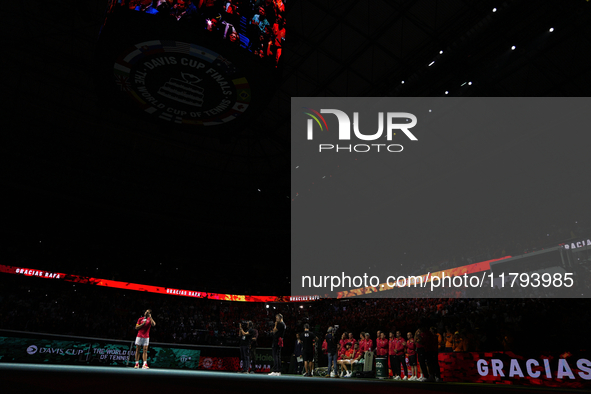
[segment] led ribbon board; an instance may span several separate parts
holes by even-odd
[[[57,280],[62,280],[68,282],[100,286],[161,294],[210,299],[225,301],[258,302],[262,303],[269,302],[307,302],[320,299],[319,295],[309,296],[268,296],[246,295],[238,295],[215,293],[211,293],[189,290],[148,285],[82,276],[13,266],[0,265],[0,273],[13,274]]]
[[[429,283],[432,279],[434,277],[440,278],[445,271],[445,275],[453,277],[473,274],[485,271],[490,271],[490,263],[510,258],[512,256],[506,256],[498,259],[489,260],[468,265],[416,276],[417,278],[421,277],[422,281],[416,283]],[[344,298],[353,297],[375,292],[392,290],[398,286],[391,286],[386,283],[382,283],[377,286],[360,288],[339,292],[337,294],[337,298]],[[412,282],[410,283],[405,283],[404,287],[412,286]]]

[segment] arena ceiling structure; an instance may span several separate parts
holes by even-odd
[[[587,96],[590,84],[591,4],[587,1],[426,1],[286,0],[287,36],[281,63],[282,81],[268,105],[249,125],[220,136],[207,133],[175,134],[149,120],[141,121],[98,101],[92,73],[96,44],[107,1],[64,1],[56,3],[38,1],[25,4],[10,2],[2,3],[2,23],[5,40],[2,77],[4,134],[2,140],[5,235],[54,235],[75,242],[83,237],[108,248],[111,239],[128,239],[136,247],[160,241],[162,247],[188,254],[187,268],[219,279],[220,264],[236,276],[254,286],[267,283],[270,278],[289,290],[289,213],[293,198],[290,182],[290,98],[316,96],[440,97],[448,96]],[[427,170],[423,164],[413,173],[405,172],[405,199],[437,185],[429,176],[419,183],[410,181]],[[568,156],[569,168],[586,168],[582,145],[574,144],[572,152],[554,152],[554,164]],[[581,185],[581,174],[565,173],[563,165],[548,165],[549,177],[562,176]],[[440,136],[442,146],[454,146],[459,152],[469,135]],[[463,163],[443,163],[451,168],[466,168],[479,154],[463,154]],[[506,148],[490,140],[486,148],[495,153]],[[207,265],[199,261],[201,254],[208,253]],[[249,260],[249,269],[238,268]],[[586,197],[576,190],[577,199]]]

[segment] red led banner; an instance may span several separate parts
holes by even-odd
[[[472,264],[421,275],[415,276],[418,278],[422,278],[423,283],[427,283],[431,281],[434,276],[440,278],[445,271],[445,275],[453,277],[458,276],[468,275],[490,270],[490,263],[510,258],[512,256],[505,256],[501,258],[489,260]],[[349,290],[340,292],[337,294],[337,298],[344,298],[357,296],[380,291],[386,291],[394,289],[387,283],[382,283],[375,287],[368,287]]]
[[[110,280],[46,271],[12,266],[0,265],[0,272],[4,273],[60,280],[77,283],[140,291],[197,298],[205,298],[223,301],[260,302],[298,302],[313,301],[319,299],[319,296],[299,296],[295,297],[287,296],[271,296],[237,295],[201,292],[197,291],[171,288]]]

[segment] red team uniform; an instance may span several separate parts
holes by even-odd
[[[341,347],[338,352],[337,359],[338,360],[342,360],[346,350],[345,346],[341,346]]]
[[[391,356],[395,354],[395,344],[396,340],[395,338],[393,339],[389,339],[388,341],[388,345],[389,355]]]
[[[388,354],[388,349],[389,343],[388,339],[377,339],[376,342],[377,346],[376,353],[377,356],[387,356]]]
[[[356,351],[355,349],[354,355],[354,359],[359,359],[361,358],[363,353],[360,349],[359,347]]]
[[[393,350],[391,347],[391,355],[400,356],[404,356],[405,354],[405,340],[402,338],[395,338],[393,341]]]
[[[146,324],[139,329],[138,328],[138,332],[137,337],[142,338],[149,338],[149,334],[151,326],[151,318],[147,317],[149,318],[140,317],[137,322],[137,326],[143,323],[144,319],[146,319]]]
[[[390,353],[390,360],[392,371],[394,375],[400,377],[401,373],[400,367],[402,364],[405,378],[403,379],[408,379],[408,372],[405,359],[406,341],[401,337],[399,338],[395,338],[391,340]]]
[[[415,340],[411,340],[407,341],[407,352],[409,360],[409,364],[412,366],[416,366],[417,362],[416,357],[416,345],[414,341]]]
[[[361,352],[365,352],[366,350],[366,340],[364,339],[359,341],[359,349]]]
[[[344,355],[344,359],[353,359],[355,355],[355,350],[352,348],[348,349],[350,350],[345,351]]]

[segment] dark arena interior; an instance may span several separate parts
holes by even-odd
[[[438,135],[441,150],[454,151],[454,158],[406,167],[394,194],[376,197],[376,205],[406,206],[395,226],[398,236],[390,251],[400,274],[417,275],[505,258],[542,255],[553,250],[583,290],[580,298],[519,290],[501,298],[491,289],[485,297],[445,291],[426,299],[400,289],[398,295],[326,294],[292,297],[291,266],[308,257],[293,250],[291,225],[293,204],[312,204],[324,190],[311,182],[318,170],[305,167],[307,158],[291,150],[291,97],[469,98],[488,97],[577,98],[591,105],[591,2],[584,0],[554,1],[384,0],[66,0],[59,2],[3,2],[0,16],[4,33],[3,79],[2,200],[0,282],[0,391],[57,393],[204,390],[208,392],[398,392],[402,393],[543,392],[591,392],[591,198],[588,130],[557,130],[551,135],[508,135],[472,150],[472,134]],[[379,348],[377,331],[421,339],[427,355],[418,372],[405,372],[412,354],[402,352],[404,375]],[[363,360],[348,378],[330,375],[324,340],[330,326],[345,357],[348,341]],[[304,373],[296,335],[306,336],[305,324],[316,336],[311,377]],[[258,333],[249,373],[242,375],[241,346],[249,321]],[[136,335],[151,323],[147,368],[134,368]],[[273,365],[275,315],[282,314],[286,326],[280,366]],[[557,268],[542,259],[530,258],[528,272]],[[352,154],[343,159],[343,172],[356,171]],[[153,311],[145,324],[142,319],[147,308]],[[342,183],[343,195],[355,186]],[[372,343],[359,339],[367,332]],[[281,375],[269,376],[276,366]]]

